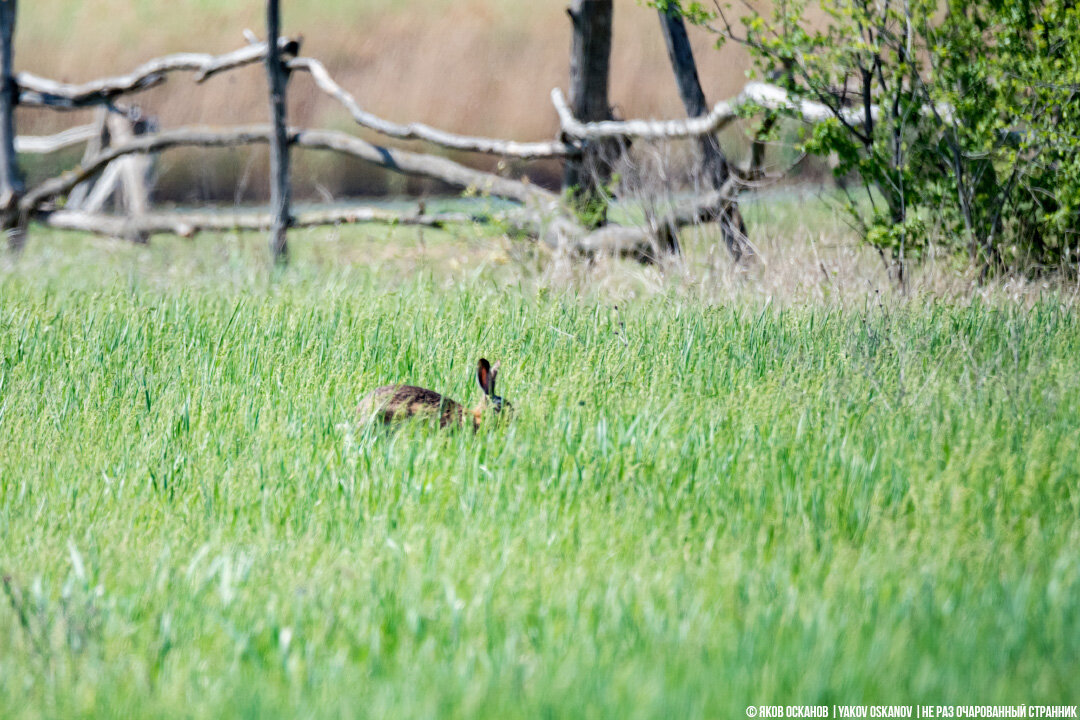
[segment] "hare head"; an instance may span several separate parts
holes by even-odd
[[[500,415],[505,409],[507,416],[512,414],[513,409],[511,404],[495,393],[495,386],[501,362],[496,362],[492,367],[486,358],[481,358],[478,363],[477,370],[477,380],[485,395],[486,401],[473,410],[474,422],[478,425],[485,408],[485,404],[490,407],[493,413]]]

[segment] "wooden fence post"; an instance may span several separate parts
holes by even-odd
[[[23,246],[25,239],[25,229],[20,222],[18,202],[24,188],[18,167],[15,146],[15,127],[14,114],[18,99],[18,91],[13,74],[14,34],[17,11],[17,0],[0,0],[0,227],[7,235],[10,248],[17,251]]]
[[[279,0],[267,0],[267,48],[266,65],[270,94],[270,105],[273,128],[271,140],[271,161],[270,166],[272,227],[270,233],[270,251],[275,263],[284,265],[288,260],[287,231],[290,221],[290,194],[289,145],[286,115],[286,89],[289,73],[282,60],[278,40],[280,33],[280,13]]]
[[[573,25],[569,95],[568,100],[574,118],[586,122],[610,120],[612,116],[608,96],[613,8],[613,0],[573,0],[567,11]],[[572,193],[575,210],[594,227],[605,223],[607,202],[605,185],[610,175],[611,155],[618,151],[619,141],[597,141],[586,148],[581,157],[567,160],[562,188]]]
[[[683,18],[676,6],[665,10],[658,10],[670,60],[677,82],[681,98],[688,115],[694,117],[707,115],[710,111],[703,92]],[[753,251],[745,240],[745,226],[735,201],[721,201],[712,219],[719,221],[727,248],[735,261],[753,256]],[[700,136],[700,141],[704,174],[712,189],[718,191],[725,186],[731,175],[729,164],[714,133]]]

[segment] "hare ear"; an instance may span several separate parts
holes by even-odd
[[[491,379],[492,381],[491,368],[489,363],[485,358],[480,358],[478,365],[477,374],[478,382],[484,393],[490,395]]]
[[[495,395],[495,386],[501,363],[501,361],[497,361],[491,368],[489,388],[491,397]]]

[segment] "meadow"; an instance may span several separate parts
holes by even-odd
[[[269,274],[262,235],[160,241],[137,247],[34,228],[26,255],[0,265],[0,711],[5,719],[105,717],[744,717],[746,705],[840,703],[1076,703],[1080,662],[1080,328],[1069,284],[945,293],[918,286],[901,295],[868,264],[843,265],[846,251],[790,230],[809,216],[800,206],[779,205],[749,211],[770,265],[746,275],[734,274],[705,237],[688,244],[687,266],[662,273],[619,262],[554,272],[497,236],[369,228],[295,232],[291,268]],[[474,364],[480,355],[503,362],[499,391],[516,407],[512,422],[444,433],[418,422],[389,433],[357,424],[354,407],[365,390],[406,379],[475,402]],[[798,241],[802,273],[784,265],[782,249]]]

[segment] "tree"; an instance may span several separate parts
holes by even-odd
[[[278,39],[280,34],[280,15],[279,0],[267,0],[267,48],[266,65],[270,95],[270,108],[274,131],[271,141],[271,211],[273,220],[270,236],[270,252],[275,263],[284,264],[288,259],[287,230],[291,222],[290,205],[289,142],[286,119],[286,91],[288,80],[288,71],[284,64]]]
[[[675,5],[658,5],[658,13],[668,52],[682,101],[689,117],[706,116],[710,110],[703,92],[682,14]],[[719,222],[725,243],[733,259],[737,262],[743,258],[753,256],[753,251],[745,240],[746,230],[736,200],[722,200],[706,219]],[[720,191],[726,187],[731,176],[730,167],[715,135],[711,134],[700,137],[700,147],[703,175],[713,190]]]
[[[858,177],[865,191],[860,198],[848,195],[844,203],[863,237],[891,259],[898,279],[903,281],[905,259],[919,257],[931,242],[967,254],[987,272],[996,269],[1042,269],[1075,259],[1077,213],[1080,206],[1080,129],[1077,95],[1080,90],[1080,11],[1068,0],[916,0],[846,0],[822,5],[824,20],[809,17],[804,0],[782,0],[767,14],[752,11],[740,18],[739,30],[719,7],[712,12],[697,3],[672,3],[690,20],[748,48],[758,73],[781,84],[794,97],[826,104],[833,118],[806,131],[802,142],[808,151],[838,158],[836,173]]]
[[[571,110],[577,119],[586,122],[601,121],[613,119],[608,96],[613,8],[612,0],[573,0],[567,11],[573,25],[569,95],[568,99]],[[602,141],[586,147],[580,157],[567,160],[563,184],[564,191],[570,195],[575,210],[588,226],[596,227],[605,223],[608,197],[607,183],[610,178],[610,165],[614,154],[618,152],[618,144],[611,141]]]
[[[17,0],[0,0],[0,227],[8,236],[11,248],[17,250],[23,245],[25,231],[19,219],[18,201],[24,189],[18,166],[14,143],[15,137],[14,113],[18,100],[18,89],[13,76],[14,35],[17,11]]]

